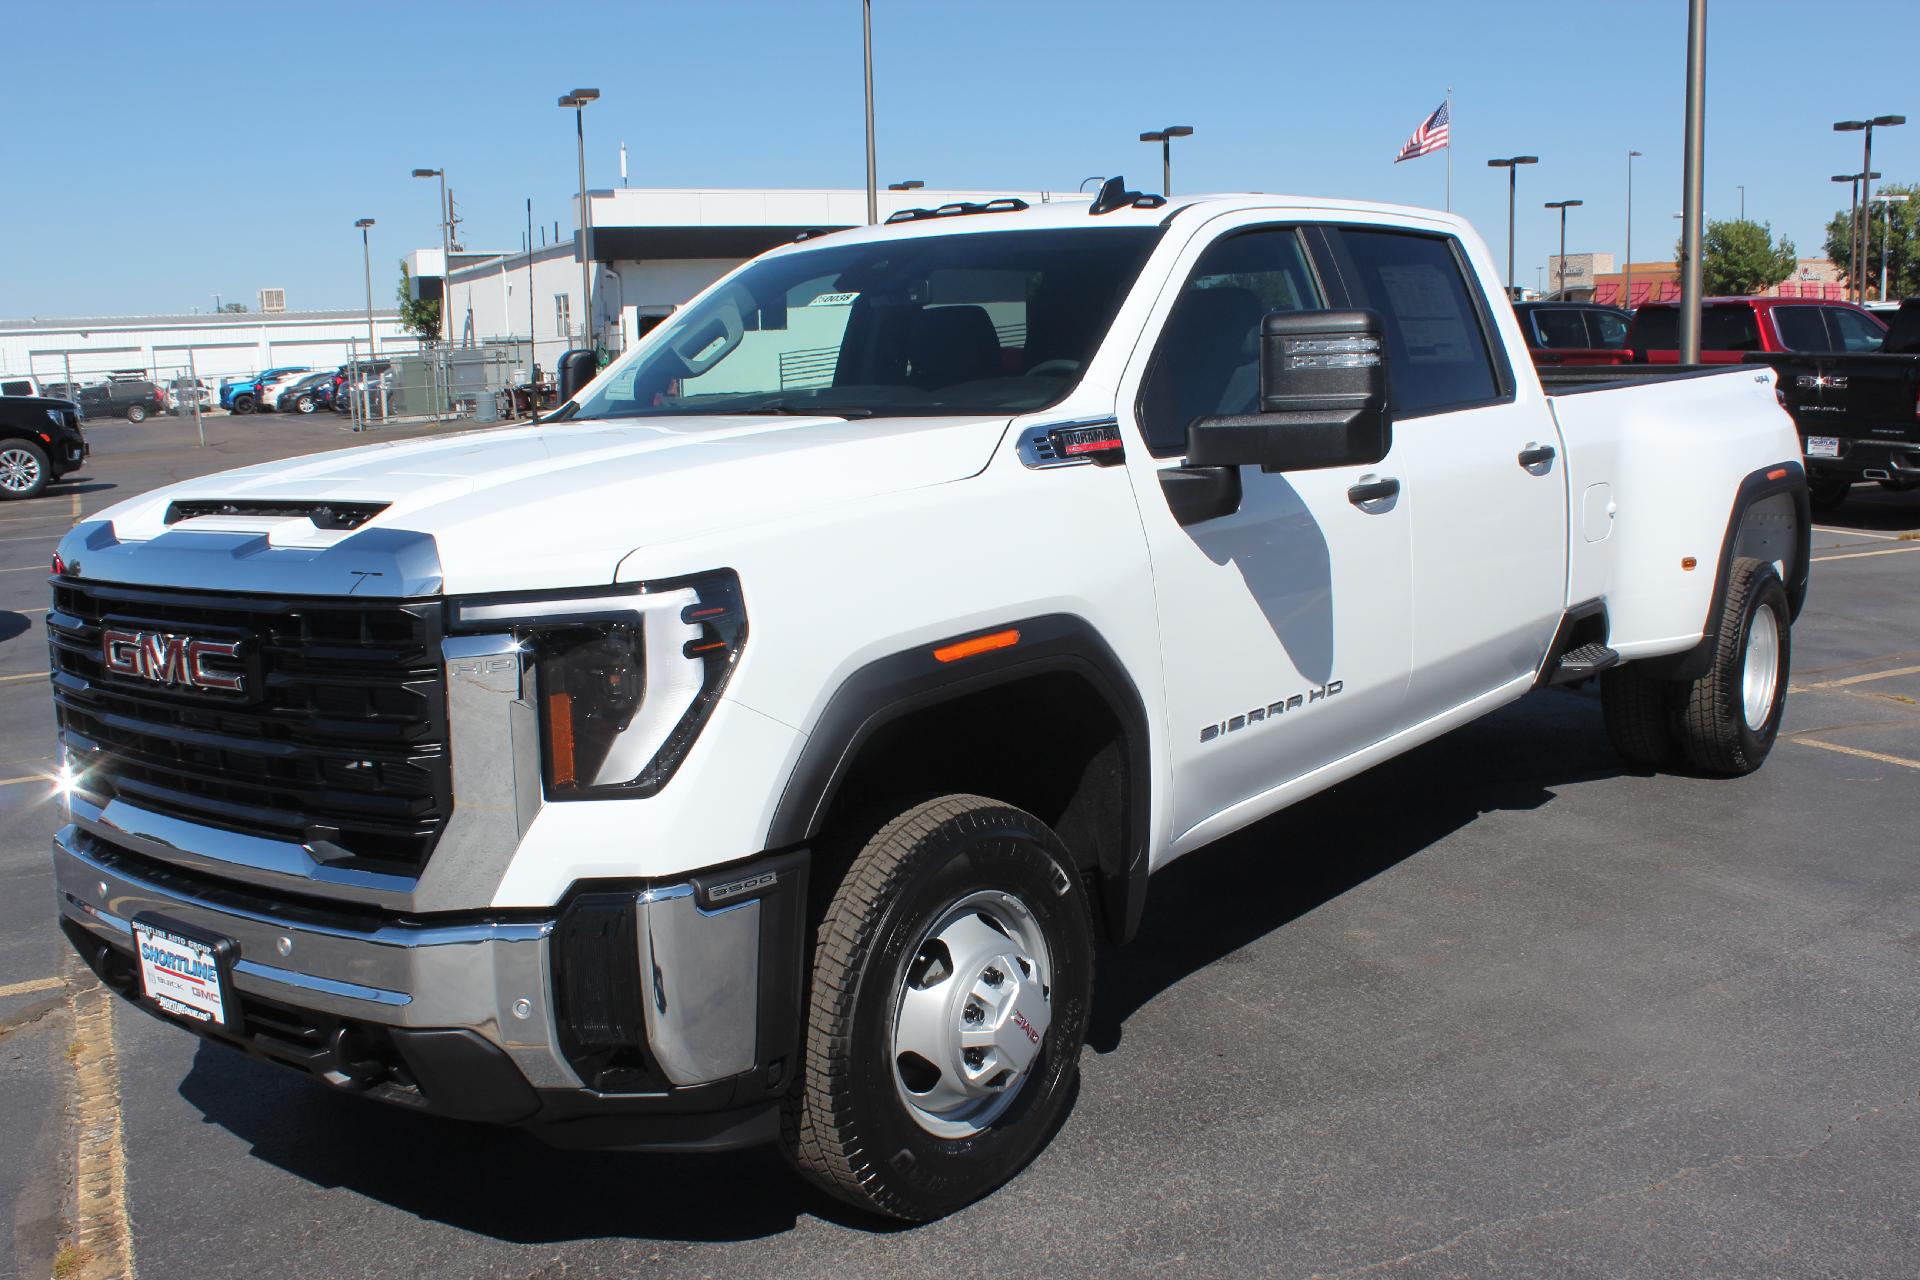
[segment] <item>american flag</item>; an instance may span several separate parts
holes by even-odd
[[[1415,131],[1396,156],[1395,163],[1422,156],[1448,146],[1450,133],[1448,104],[1443,102]]]

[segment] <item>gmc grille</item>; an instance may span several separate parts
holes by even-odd
[[[84,770],[81,792],[100,803],[116,797],[148,810],[228,830],[306,845],[322,862],[409,875],[420,873],[450,813],[452,802],[440,611],[438,602],[370,602],[337,598],[284,600],[55,580],[48,626],[57,724],[75,770]],[[102,631],[110,629],[188,635],[202,640],[242,639],[247,685],[241,693],[173,686],[102,670]]]

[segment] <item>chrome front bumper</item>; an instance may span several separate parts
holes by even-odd
[[[150,912],[236,944],[231,983],[241,996],[386,1029],[465,1030],[505,1053],[527,1084],[540,1091],[589,1089],[566,1055],[554,997],[555,921],[506,917],[437,924],[295,906],[134,854],[78,825],[67,825],[53,839],[58,910],[89,939],[123,954],[132,953],[131,921]],[[646,1049],[671,1092],[738,1078],[790,1052],[784,1036],[767,1034],[794,1015],[797,992],[765,989],[764,975],[791,971],[793,958],[768,952],[796,950],[800,877],[731,874],[725,869],[681,883],[632,891],[637,943],[633,969],[640,991],[625,993],[641,1005]]]

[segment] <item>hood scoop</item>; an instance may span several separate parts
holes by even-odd
[[[352,530],[358,528],[385,510],[391,504],[379,502],[320,501],[253,499],[182,499],[170,502],[163,521],[168,527],[182,521],[205,517],[253,517],[287,519],[306,518],[317,528],[329,530]]]

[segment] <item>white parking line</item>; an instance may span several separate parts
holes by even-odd
[[[48,674],[44,672],[30,672],[16,675],[0,676],[0,683],[6,683],[34,679],[45,679]]]
[[[25,572],[36,572],[46,575],[50,575],[50,567],[43,565],[30,565],[10,568],[0,568],[0,573]]]
[[[1900,676],[1920,673],[1920,665],[1916,665],[1808,684],[1802,687],[1809,689],[1828,688],[1836,688]]]
[[[1856,552],[1835,555],[1813,556],[1813,562],[1844,560],[1906,553],[1920,550],[1920,542],[1911,545],[1872,551]]]
[[[1820,526],[1811,526],[1813,530],[1817,532],[1879,540],[1895,541],[1899,540],[1899,536],[1895,534],[1886,534]]]
[[[65,986],[64,978],[53,977],[8,984],[0,987],[0,998],[12,997],[56,989]]]
[[[1808,737],[1799,737],[1792,740],[1801,744],[1916,770],[1920,770],[1920,761],[1897,756],[1820,740]]]

